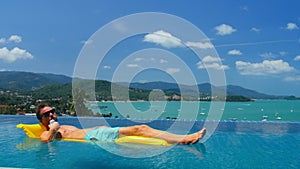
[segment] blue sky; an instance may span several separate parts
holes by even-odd
[[[179,56],[193,72],[198,83],[209,82],[203,64],[210,69],[223,69],[226,75],[227,84],[237,85],[269,94],[288,95],[300,96],[300,15],[299,8],[300,4],[297,0],[285,1],[281,0],[275,1],[248,1],[244,0],[202,1],[143,1],[139,0],[127,1],[76,1],[60,1],[56,0],[46,2],[9,0],[11,1],[1,1],[0,20],[0,71],[10,70],[61,74],[72,76],[77,58],[83,46],[89,43],[88,39],[100,28],[114,20],[127,15],[144,12],[161,12],[177,16],[188,21],[200,29],[209,39],[207,46],[213,45],[220,58],[221,64],[215,62],[213,56],[204,56],[201,61],[186,55],[192,55],[191,52],[174,43],[173,39],[181,39],[167,30],[158,30],[148,34],[140,35],[130,38],[116,45],[108,54],[99,66],[97,78],[101,79],[110,80],[115,68],[124,58],[138,50],[150,48],[156,48],[169,51]],[[133,58],[125,64],[129,68],[139,67],[142,61],[156,61],[161,64],[165,64],[166,72],[152,71],[145,71],[137,75],[134,80],[143,82],[160,80],[171,81],[174,74],[182,72],[182,68],[173,65],[163,58],[155,58],[145,55],[146,56]],[[159,36],[161,35],[169,37],[167,41]]]

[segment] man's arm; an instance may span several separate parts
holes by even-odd
[[[48,126],[50,127],[49,131],[45,131],[41,134],[40,139],[43,142],[49,142],[54,140],[56,136],[57,132],[59,128],[60,127],[58,122],[54,122],[54,123]]]

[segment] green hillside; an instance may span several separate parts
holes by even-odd
[[[50,85],[55,84],[59,84],[68,83],[72,81],[73,80],[69,77],[63,75],[59,75],[38,73],[25,72],[9,71],[0,71],[0,89],[6,90],[19,91],[25,91],[34,90]]]
[[[118,84],[113,84],[110,82],[102,80],[96,80],[95,83],[95,93],[96,99],[100,101],[101,100],[109,101],[113,100],[112,95],[111,89],[113,89],[114,99],[115,100],[148,100],[148,97],[151,91],[149,90],[135,89],[131,88],[129,89],[123,86],[117,85]],[[23,92],[27,95],[29,95],[29,93],[33,97],[37,99],[47,99],[60,98],[67,99],[72,97],[72,83],[69,83],[65,84],[57,84],[46,86],[42,88],[33,91]],[[93,81],[83,80],[82,79],[81,83],[77,89],[75,87],[74,91],[80,90],[86,95],[90,95],[88,94],[92,91],[86,91],[84,90],[88,88],[83,86],[92,82]],[[125,96],[128,92],[129,94],[129,99]],[[85,99],[89,100],[93,98],[90,98],[86,97]],[[167,94],[171,95],[172,93],[168,92]],[[161,101],[165,98],[160,98]]]

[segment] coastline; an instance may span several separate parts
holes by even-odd
[[[105,115],[111,113],[112,113],[111,118],[122,119],[165,119],[170,120],[174,119],[185,120],[196,119],[190,116],[189,117],[189,112],[193,112],[194,109],[182,108],[183,105],[191,106],[199,106],[196,120],[219,120],[217,119],[208,118],[211,109],[211,105],[215,104],[218,108],[218,104],[225,104],[224,108],[217,109],[217,113],[222,114],[222,118],[220,120],[229,121],[250,121],[273,122],[300,122],[300,100],[290,100],[280,99],[276,100],[264,99],[258,99],[254,102],[223,102],[193,101],[149,101],[151,102],[141,100],[137,101],[106,101],[104,102],[96,101],[89,102],[86,106],[93,111],[93,113],[100,112]],[[35,116],[35,113],[28,113],[24,116]],[[121,105],[121,108],[115,108]],[[178,116],[182,113],[184,114],[179,117]],[[65,116],[69,118],[73,116]]]

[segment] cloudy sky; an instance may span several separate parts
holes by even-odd
[[[137,74],[133,80],[142,82],[153,81],[174,81],[175,75],[186,74],[186,67],[191,70],[198,83],[210,82],[206,71],[211,70],[221,70],[225,72],[227,84],[237,85],[269,94],[300,95],[300,15],[299,8],[300,4],[297,0],[285,1],[281,0],[275,1],[261,1],[257,0],[251,1],[240,0],[216,1],[143,1],[139,0],[125,1],[99,1],[93,0],[85,2],[76,0],[70,1],[60,1],[56,0],[47,2],[10,0],[1,2],[0,15],[1,19],[0,30],[0,71],[22,71],[52,73],[73,76],[74,67],[80,52],[84,46],[94,43],[90,38],[95,32],[114,20],[132,14],[146,12],[158,12],[170,14],[181,18],[194,25],[205,34],[207,40],[186,40],[170,30],[164,29],[158,29],[151,32],[131,37],[119,43],[109,51],[98,68],[97,78],[111,80],[118,66],[123,65],[122,77],[126,76],[127,71],[144,71]],[[216,53],[204,55],[198,60],[188,48],[192,47],[203,50],[215,49]],[[154,55],[146,52],[137,54],[134,52],[152,48],[171,52]],[[126,31],[126,27],[115,25],[119,31]],[[167,55],[171,53],[176,55],[176,61]],[[160,71],[149,69],[158,67]],[[145,20],[141,25],[145,24],[150,21]],[[187,85],[189,80],[183,80]]]

